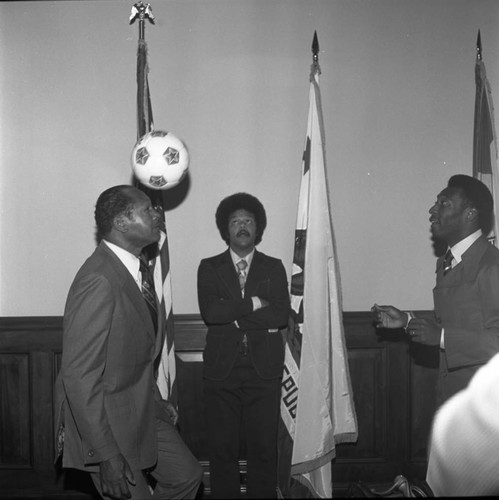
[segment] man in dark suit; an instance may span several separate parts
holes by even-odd
[[[266,216],[264,208],[258,199],[246,193],[237,193],[222,200],[216,211],[216,223],[222,238],[229,247],[225,252],[201,261],[198,271],[198,297],[201,314],[208,327],[204,357],[204,382],[205,406],[210,459],[210,480],[213,498],[238,498],[240,493],[240,475],[238,461],[241,447],[240,436],[244,438],[247,454],[247,497],[252,498],[271,498],[276,496],[277,433],[280,398],[280,386],[283,369],[284,353],[283,340],[278,328],[286,326],[290,310],[289,295],[286,274],[281,261],[257,251],[254,247],[260,243],[266,224]]]
[[[158,306],[156,295],[152,294],[151,310],[141,291],[142,281],[139,258],[143,248],[158,241],[160,237],[159,214],[153,209],[149,198],[141,191],[131,186],[117,186],[102,192],[96,204],[95,217],[100,243],[78,272],[69,291],[64,315],[62,364],[56,386],[56,398],[60,416],[58,429],[59,444],[63,446],[63,466],[89,472],[100,495],[117,499],[176,498],[194,498],[202,477],[201,467],[182,440],[175,427],[176,411],[172,404],[162,399],[155,381],[155,365],[163,344],[161,317],[154,313]],[[150,493],[151,476],[155,484],[154,494]]]
[[[448,252],[437,260],[436,285],[433,291],[435,316],[427,318],[416,317],[411,313],[403,312],[391,306],[372,306],[378,326],[386,328],[405,328],[411,341],[440,348],[440,364],[436,403],[441,404],[460,390],[465,388],[477,370],[491,359],[499,350],[499,249],[488,242],[487,237],[493,221],[493,200],[490,192],[484,184],[475,178],[464,175],[455,175],[450,178],[448,185],[437,197],[437,201],[430,210],[431,231],[434,238],[444,242]]]

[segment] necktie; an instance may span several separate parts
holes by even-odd
[[[242,259],[236,263],[236,265],[238,269],[238,276],[241,290],[243,291],[245,285],[247,273],[246,274],[246,269],[248,265],[246,261]]]
[[[156,304],[154,285],[153,278],[149,267],[147,263],[143,257],[139,259],[140,261],[140,270],[142,277],[142,286],[141,288],[142,294],[148,306],[155,328],[157,328],[157,302]]]
[[[242,295],[244,298],[244,290],[247,274],[246,267],[247,269],[248,263],[243,258],[236,263],[238,270],[238,277]],[[246,356],[248,352],[248,341],[246,333],[243,334],[241,349],[241,353]]]
[[[453,255],[450,249],[446,252],[446,253],[444,257],[443,266],[443,272],[444,276],[452,269],[452,265]]]

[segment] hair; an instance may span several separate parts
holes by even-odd
[[[479,225],[485,235],[489,233],[492,227],[493,219],[493,198],[490,191],[484,183],[473,177],[467,175],[459,174],[451,177],[448,182],[448,187],[461,190],[465,201],[471,208],[475,208],[478,212],[479,216]]]
[[[124,215],[131,218],[134,201],[131,195],[132,186],[128,185],[118,185],[105,190],[99,197],[96,204],[94,213],[97,230],[97,237],[99,241],[111,232],[115,218]]]
[[[223,199],[220,203],[216,211],[216,223],[221,236],[224,241],[229,244],[228,224],[230,215],[239,210],[245,210],[254,216],[256,224],[256,230],[255,245],[258,245],[261,241],[267,222],[265,209],[259,200],[250,194],[249,193],[236,193]]]

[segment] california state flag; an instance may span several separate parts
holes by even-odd
[[[353,401],[343,326],[340,278],[329,205],[325,164],[324,139],[319,82],[320,67],[315,62],[312,67],[307,135],[302,165],[302,175],[298,206],[291,286],[292,311],[286,345],[281,404],[281,417],[279,433],[279,493],[281,498],[311,496],[319,498],[332,498],[331,462],[336,457],[336,444],[357,441],[357,422]]]

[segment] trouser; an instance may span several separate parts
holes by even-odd
[[[133,500],[158,499],[194,499],[202,479],[202,469],[199,463],[187,447],[176,429],[171,423],[156,418],[157,427],[158,457],[156,465],[146,472],[139,470],[132,470],[136,485],[128,484]],[[103,496],[100,485],[100,473],[91,473],[92,479],[101,497]],[[152,477],[156,484],[152,494],[148,475]]]
[[[240,494],[240,479],[239,462],[241,446],[240,437],[244,437],[247,454],[247,498],[276,498],[277,468],[277,435],[281,378],[266,380],[259,377],[251,363],[249,355],[239,354],[235,364],[227,379],[221,381],[205,380],[204,386],[207,434],[209,447],[211,496],[218,499],[225,498],[238,498]]]

